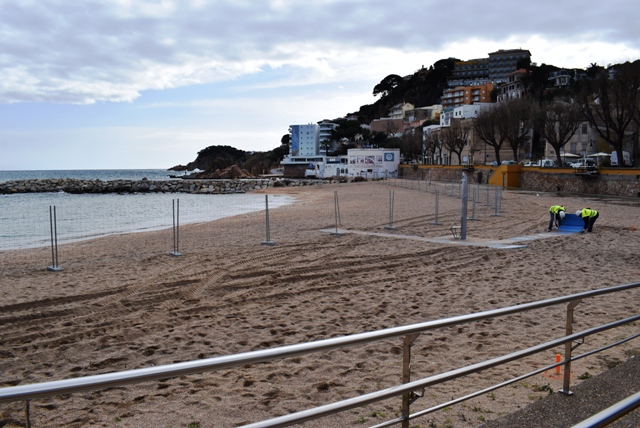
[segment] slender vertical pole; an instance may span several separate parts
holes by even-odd
[[[26,400],[25,401],[25,412],[26,426],[27,428],[31,428],[30,413],[30,400],[28,399]]]
[[[57,229],[57,214],[55,205],[53,210],[54,222],[54,228],[55,234],[54,232],[55,242],[55,262],[54,266],[55,268],[59,268],[58,257],[58,250]]]
[[[57,227],[56,206],[50,206],[50,226],[51,236],[52,258],[52,265],[47,267],[47,270],[55,272],[64,270],[58,265],[58,250],[57,231]]]
[[[391,230],[396,230],[396,229],[393,225],[394,204],[394,195],[395,191],[390,191],[389,194],[389,225],[384,227],[386,228],[384,229]]]
[[[468,188],[467,177],[466,173],[462,173],[462,178],[461,184],[462,190],[462,201],[461,224],[461,231],[460,240],[466,240],[467,224],[467,215],[468,193]]]
[[[273,245],[276,243],[270,240],[270,222],[269,218],[268,199],[268,195],[265,195],[265,200],[266,222],[266,240],[261,242],[261,245]]]
[[[174,256],[180,256],[183,254],[179,252],[179,199],[175,200],[172,200],[172,208],[173,230],[173,250],[170,254]]]
[[[477,193],[477,189],[472,189],[472,213],[470,218],[468,219],[474,221],[479,219],[475,218],[476,203]]]
[[[486,202],[485,206],[490,206],[490,202],[489,187],[490,187],[489,184],[487,184],[486,189]]]
[[[55,267],[56,266],[55,259],[54,235],[53,208],[54,207],[50,206],[50,224],[51,244],[52,265],[51,267]]]
[[[338,225],[339,227],[340,221],[340,216],[338,198],[338,192],[334,190],[334,205],[335,227],[335,232],[332,232],[331,235],[338,236],[344,234],[340,232],[339,233]]]
[[[565,345],[565,353],[564,358],[565,360],[564,371],[563,388],[559,392],[567,395],[571,395],[573,393],[570,390],[571,365],[572,351],[572,342],[566,342]],[[567,336],[572,334],[573,330],[573,312],[575,307],[583,301],[581,300],[577,300],[569,303],[567,309],[566,329],[565,333]]]
[[[173,253],[175,253],[176,249],[176,220],[175,203],[175,199],[172,199],[172,229],[173,249]]]
[[[405,384],[411,382],[411,347],[419,335],[419,332],[405,336],[403,339],[403,366],[402,383]],[[410,406],[412,399],[415,394],[414,392],[407,392],[402,395],[402,428],[410,428],[410,422],[409,417],[410,413]]]
[[[435,221],[430,224],[437,225],[441,225],[442,223],[438,221],[438,217],[439,199],[439,189],[435,189]]]
[[[498,192],[498,188],[496,188],[495,191],[494,210],[495,212],[490,216],[496,217],[500,216],[498,207],[499,201]]]

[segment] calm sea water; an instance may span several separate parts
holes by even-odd
[[[150,231],[173,227],[174,221],[183,224],[204,222],[265,209],[265,196],[251,193],[243,194],[217,195],[145,193],[135,194],[69,194],[62,192],[0,195],[0,250],[37,247],[50,245],[52,228],[56,230],[59,244],[114,234]],[[168,179],[166,170],[82,170],[78,171],[0,171],[0,181],[40,178],[64,178],[113,180],[118,179],[141,179],[145,177],[151,180]],[[269,208],[276,208],[293,202],[293,197],[279,196],[269,196]]]
[[[170,180],[170,175],[180,175],[183,173],[159,169],[124,169],[122,170],[42,170],[20,171],[0,171],[0,182],[4,182],[14,180],[41,179],[56,178],[70,178],[82,180],[93,180],[97,179],[105,181],[120,180],[140,180],[144,178],[151,180]]]

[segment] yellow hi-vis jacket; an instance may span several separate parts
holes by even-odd
[[[583,208],[581,212],[581,216],[582,218],[593,217],[599,213],[595,210],[587,208]]]
[[[561,211],[566,211],[565,208],[565,207],[558,205],[554,205],[550,207],[550,211],[555,214],[557,214]]]

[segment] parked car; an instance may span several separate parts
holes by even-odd
[[[536,164],[536,166],[545,167],[554,167],[555,165],[555,164],[554,160],[550,159],[541,159],[543,160],[539,160]]]
[[[596,161],[592,159],[588,158],[584,159],[581,159],[577,161],[570,164],[571,168],[579,168],[596,167]]]
[[[632,163],[629,152],[623,151],[623,165],[621,166],[632,166]],[[618,160],[617,153],[618,152],[614,151],[611,154],[611,166],[620,166]]]
[[[516,163],[515,161],[511,160],[503,160],[501,163],[501,165],[515,165]]]

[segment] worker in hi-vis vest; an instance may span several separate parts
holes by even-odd
[[[598,219],[599,215],[598,211],[594,210],[589,207],[576,211],[576,215],[582,218],[584,223],[583,229],[580,233],[588,232],[592,232],[594,223]]]
[[[565,217],[565,207],[560,205],[554,205],[549,208],[550,217],[549,224],[547,230],[550,233],[555,222],[556,228],[559,228],[563,218]]]

